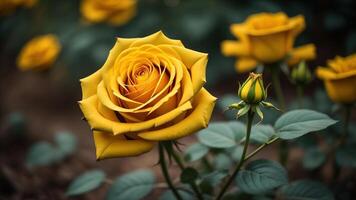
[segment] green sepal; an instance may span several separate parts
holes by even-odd
[[[238,86],[239,84],[238,91],[238,97],[240,97],[240,92],[241,94],[242,87],[239,81]]]
[[[270,88],[271,84],[270,82],[269,85],[268,83],[265,89],[265,96],[264,100],[267,99],[268,95],[268,89]],[[262,102],[263,102],[263,101],[262,100]]]
[[[257,112],[257,114],[260,118],[260,120],[257,124],[261,123],[262,122],[264,117],[263,113],[260,108],[259,105],[255,105],[254,107],[253,105],[253,110],[256,114]]]
[[[275,107],[272,103],[264,101],[261,102],[261,103],[264,107],[268,108],[272,108],[276,110],[281,111],[279,108]]]
[[[239,110],[236,117],[237,119],[246,114],[251,108],[251,106],[247,104],[243,107],[243,108]]]
[[[235,109],[238,110],[242,108],[246,105],[245,102],[241,101],[237,103],[234,103],[228,106],[227,110],[231,110]]]

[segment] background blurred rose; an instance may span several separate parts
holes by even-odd
[[[239,58],[235,65],[237,72],[245,72],[250,70],[257,66],[258,63],[265,64],[274,63],[286,59],[289,55],[293,61],[292,65],[303,59],[311,59],[315,58],[315,47],[311,44],[300,47],[293,54],[296,37],[305,29],[305,24],[304,17],[300,15],[290,18],[284,12],[279,12],[277,13],[261,13],[252,15],[247,18],[246,21],[240,24],[235,24],[231,25],[231,31],[235,37],[239,38],[239,41],[224,41],[222,44],[222,53],[227,56],[238,56]]]
[[[98,0],[82,0],[80,10],[84,18],[90,22],[96,23],[101,22],[107,22],[114,25],[122,25],[126,23],[135,16],[136,10],[136,0],[104,0],[106,1]]]
[[[329,96],[334,102],[341,103],[352,103],[356,102],[356,53],[347,57],[341,57],[337,56],[335,59],[327,61],[328,67],[317,67],[317,75],[320,79],[324,81]]]
[[[25,7],[30,8],[36,4],[37,2],[37,0],[1,0],[0,3],[0,16],[2,15],[6,15],[10,14],[17,8],[22,6]]]
[[[19,69],[23,71],[28,70],[43,70],[51,67],[56,60],[61,50],[61,46],[56,36],[52,34],[40,36],[34,38],[27,43],[25,45],[20,52],[18,57],[17,62]]]

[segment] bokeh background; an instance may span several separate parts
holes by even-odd
[[[229,30],[230,24],[243,22],[250,14],[261,12],[273,12],[282,11],[291,16],[301,14],[305,16],[307,26],[305,31],[297,38],[296,46],[313,42],[317,48],[317,58],[307,64],[312,69],[319,65],[325,65],[326,60],[339,55],[344,56],[356,52],[356,0],[292,0],[286,1],[236,0],[138,0],[137,16],[122,26],[112,26],[104,23],[90,24],[83,19],[79,11],[80,0],[40,0],[35,6],[29,9],[19,8],[11,14],[0,16],[0,199],[66,199],[65,191],[72,179],[82,172],[89,169],[102,168],[113,177],[136,168],[149,167],[159,172],[159,168],[154,166],[158,158],[155,151],[136,158],[115,159],[95,162],[94,146],[88,125],[81,119],[82,115],[76,102],[81,98],[79,79],[96,71],[105,61],[109,51],[115,42],[115,37],[142,37],[161,30],[170,37],[182,40],[185,46],[191,49],[209,53],[209,61],[207,71],[207,88],[221,100],[215,111],[213,120],[229,119],[228,115],[223,114],[221,107],[233,100],[232,94],[236,93],[238,81],[246,78],[247,74],[236,74],[234,67],[234,58],[224,57],[220,51],[220,45],[223,40],[234,39]],[[50,70],[41,72],[20,72],[16,66],[16,59],[22,46],[33,37],[49,33],[57,34],[63,47],[59,58]],[[57,134],[69,131],[76,139],[75,149],[71,155],[50,166],[30,169],[26,164],[29,151],[34,144],[41,142],[55,143]],[[320,81],[315,80],[306,91],[311,107],[319,98],[324,103],[313,106],[324,106],[325,112],[330,112],[331,108]],[[294,104],[295,92],[287,77],[282,77],[284,91],[289,103]],[[77,199],[102,199],[106,190],[104,188],[80,197]],[[273,148],[268,148],[263,156],[273,159],[275,156]],[[188,144],[195,140],[193,136],[181,140],[182,143]],[[296,178],[305,176],[305,172],[296,172],[292,177]],[[154,199],[160,191],[156,191],[147,198]],[[268,75],[264,80],[270,83]],[[299,151],[294,156],[302,156]]]

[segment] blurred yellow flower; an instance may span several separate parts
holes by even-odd
[[[56,60],[60,52],[61,46],[56,36],[52,34],[48,34],[46,35],[38,36],[29,41],[22,49],[17,59],[17,64],[20,70],[26,71],[27,70],[43,70],[48,68],[52,66],[52,65]]]
[[[82,92],[82,99],[79,103],[85,118],[93,131],[96,150],[97,159],[138,155],[151,150],[157,141],[174,140],[191,134],[207,126],[211,116],[216,99],[203,86],[206,81],[205,76],[206,66],[208,59],[206,54],[185,48],[180,40],[174,40],[166,37],[161,31],[143,38],[118,38],[105,63],[97,72],[81,80]]]
[[[327,61],[328,67],[318,67],[316,72],[318,77],[323,80],[326,87],[327,92],[329,96],[334,102],[341,103],[356,103],[356,53],[347,57],[341,57],[337,56],[335,59]]]
[[[288,64],[292,65],[296,64],[302,60],[309,60],[315,58],[315,46],[310,44],[296,48],[292,47],[294,46],[295,39],[305,27],[304,17],[300,15],[295,17],[289,18],[285,13],[279,12],[277,13],[260,13],[249,16],[246,21],[240,24],[233,24],[231,27],[232,34],[240,40],[236,41],[232,40],[223,41],[221,47],[222,53],[226,56],[237,56],[238,58],[235,64],[235,67],[238,72],[246,72],[255,68],[258,63],[265,64],[275,63],[284,59],[289,58]]]
[[[122,25],[126,23],[135,16],[136,12],[136,8],[137,0],[82,0],[80,10],[84,18],[90,22],[96,23],[103,22],[107,22],[113,25]]]
[[[6,15],[11,13],[18,7],[23,6],[29,8],[33,6],[37,3],[37,0],[0,0],[0,16],[2,15]]]

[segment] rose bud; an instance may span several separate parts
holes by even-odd
[[[256,74],[252,72],[251,72],[248,78],[243,84],[243,85],[239,87],[238,95],[242,101],[243,101],[248,104],[257,104],[266,99],[266,92],[264,87],[262,78],[262,74]]]
[[[303,61],[299,63],[299,65],[293,68],[291,73],[291,77],[294,83],[300,85],[305,85],[309,83],[312,79],[312,76],[310,71],[305,62],[306,61]]]

